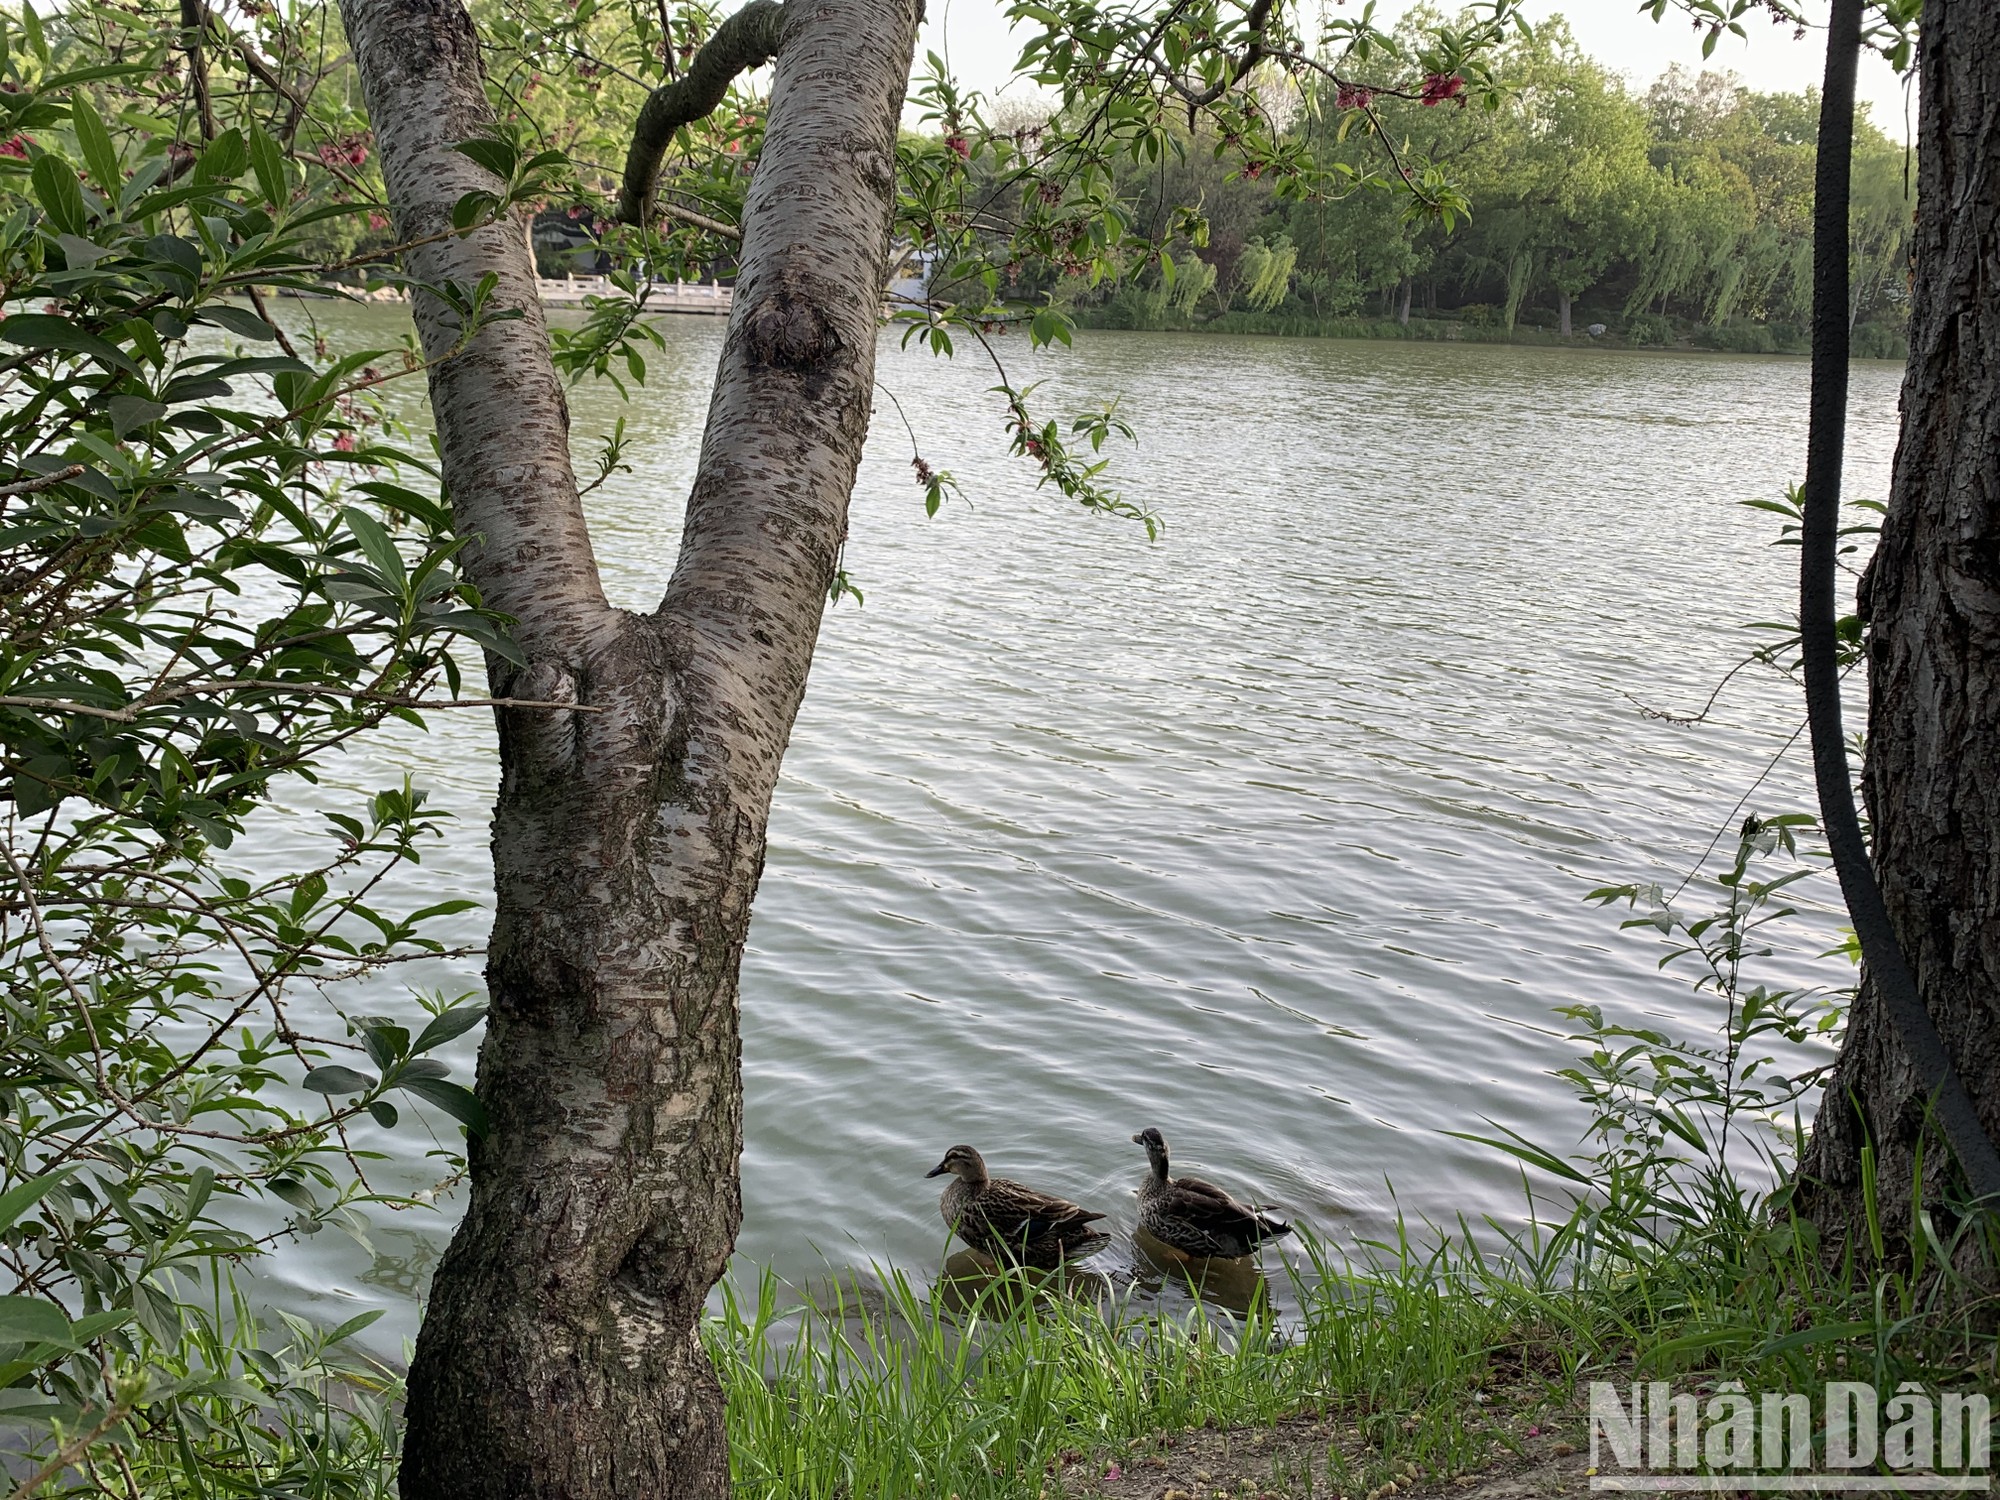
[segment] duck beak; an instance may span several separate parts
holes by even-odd
[[[1146,1144],[1143,1133],[1135,1134],[1131,1137],[1132,1142],[1136,1144]]]
[[[926,1179],[934,1178],[944,1174],[950,1170],[947,1164],[941,1163],[925,1174]]]

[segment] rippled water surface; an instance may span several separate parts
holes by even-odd
[[[1519,1215],[1519,1179],[1495,1153],[1445,1135],[1498,1124],[1557,1145],[1575,1141],[1583,1118],[1552,1071],[1573,1055],[1554,1006],[1596,1000],[1631,1015],[1697,1016],[1686,982],[1655,968],[1661,949],[1582,897],[1599,884],[1681,877],[1799,722],[1795,695],[1777,678],[1744,676],[1698,730],[1644,718],[1635,704],[1694,707],[1750,639],[1741,623],[1785,614],[1796,552],[1770,547],[1777,519],[1736,502],[1781,493],[1803,464],[1805,362],[1495,347],[1092,333],[1059,357],[1010,354],[1051,412],[1116,396],[1141,439],[1115,456],[1125,492],[1165,515],[1162,538],[1067,507],[1005,455],[991,369],[884,346],[879,374],[932,463],[956,472],[969,499],[925,520],[904,422],[881,400],[856,499],[846,566],[867,597],[831,610],[780,790],[742,984],[748,1100],[742,1259],[800,1279],[875,1260],[930,1275],[944,1251],[929,1168],[953,1141],[976,1144],[995,1167],[1130,1220],[1143,1155],[1128,1137],[1154,1123],[1192,1166],[1342,1238],[1380,1232],[1391,1216]],[[591,497],[599,552],[615,602],[650,609],[670,571],[721,325],[671,320],[647,390],[625,412],[635,466]],[[449,1230],[449,1207],[430,1217],[377,1215],[372,1256],[331,1231],[284,1248],[265,1275],[279,1301],[328,1317],[389,1305],[373,1336],[387,1350],[415,1330],[415,1297]],[[419,895],[486,894],[485,806],[495,775],[490,723],[467,711],[350,759],[338,780],[369,789],[411,772],[460,821],[410,882]],[[1896,368],[1856,367],[1852,495],[1880,494],[1893,441]],[[389,344],[407,327],[399,308],[337,311],[329,327],[343,345]],[[408,1131],[365,1142],[398,1154],[376,1185],[415,1189],[438,1175]],[[1806,765],[1795,749],[1750,804],[1768,813],[1805,805]],[[350,1013],[411,1008],[406,974],[333,997]],[[574,400],[579,455],[619,411],[601,387]],[[1802,921],[1773,975],[1798,977],[1831,927]],[[475,988],[476,959],[417,976],[427,986]],[[461,940],[483,939],[484,910],[457,919]]]

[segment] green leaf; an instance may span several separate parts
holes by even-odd
[[[1588,1185],[1589,1179],[1573,1166],[1527,1140],[1508,1128],[1488,1120],[1512,1139],[1506,1140],[1454,1131],[1441,1132],[1447,1136],[1494,1148],[1567,1181]]]
[[[128,373],[137,374],[137,366],[125,352],[105,339],[85,331],[66,318],[43,314],[22,314],[7,318],[0,326],[0,340],[26,348],[54,350],[85,354]]]
[[[399,584],[406,578],[404,563],[392,537],[375,519],[354,507],[342,507],[342,517],[359,542],[366,556],[383,578]]]
[[[57,1171],[19,1184],[0,1195],[0,1234],[11,1228],[22,1215],[67,1178],[73,1169],[66,1167]]]
[[[460,1085],[436,1078],[406,1076],[398,1086],[443,1110],[466,1126],[471,1135],[484,1137],[488,1128],[482,1105],[471,1091]]]
[[[513,144],[502,139],[476,138],[455,144],[452,149],[472,160],[503,181],[511,179],[519,159],[519,153]]]
[[[433,1018],[424,1028],[410,1048],[412,1055],[421,1055],[458,1037],[483,1022],[487,1014],[487,1007],[483,1005],[461,1005],[441,1013]]]
[[[61,156],[45,153],[35,160],[31,170],[31,177],[36,197],[50,222],[58,231],[82,237],[87,233],[87,217],[81,190],[72,167]]]
[[[274,342],[278,336],[276,330],[250,310],[221,302],[212,302],[204,305],[194,316],[196,321],[214,324],[253,341]]]
[[[496,194],[483,190],[473,190],[461,196],[454,204],[451,215],[453,228],[461,231],[471,228],[486,219],[500,204],[501,200]]]
[[[377,1100],[368,1105],[368,1112],[383,1129],[394,1129],[399,1122],[399,1114],[393,1105],[385,1100]]]
[[[250,165],[250,155],[241,132],[233,127],[222,132],[203,152],[195,167],[194,181],[199,184],[219,184],[233,182]]]
[[[75,234],[64,233],[57,236],[57,241],[63,250],[67,269],[72,271],[86,269],[115,253]]]
[[[377,1086],[377,1080],[371,1076],[341,1065],[328,1065],[311,1069],[301,1082],[306,1089],[328,1095],[349,1095],[369,1092]]]
[[[17,14],[22,30],[31,50],[46,67],[51,59],[44,28],[31,0],[25,0]],[[56,87],[54,80],[45,80],[44,87]]]
[[[406,1029],[389,1021],[378,1019],[362,1025],[362,1034],[365,1047],[378,1067],[388,1071],[409,1049],[409,1035]]]
[[[1746,1342],[1755,1335],[1756,1329],[1740,1326],[1722,1326],[1703,1330],[1661,1343],[1643,1352],[1636,1362],[1640,1369],[1669,1362],[1681,1354],[1706,1351],[1718,1345]]]
[[[361,1313],[341,1324],[324,1337],[323,1344],[329,1346],[339,1343],[368,1327],[385,1315],[387,1308],[376,1308]]]
[[[1756,1357],[1760,1359],[1769,1358],[1801,1348],[1828,1342],[1868,1337],[1877,1331],[1874,1324],[1855,1322],[1844,1322],[1818,1325],[1770,1340],[1758,1349]]]
[[[123,187],[123,176],[116,149],[102,120],[90,103],[79,93],[71,97],[71,120],[86,166],[102,191],[115,199]]]
[[[121,441],[138,428],[160,420],[168,414],[169,408],[163,404],[133,395],[121,394],[112,397],[108,404],[113,426],[114,436]]]
[[[64,1343],[70,1339],[70,1324],[62,1308],[47,1299],[25,1296],[0,1296],[0,1342],[21,1343],[47,1342]]]
[[[249,140],[249,150],[254,173],[267,204],[274,208],[283,206],[289,197],[290,181],[282,151],[270,135],[259,126],[252,124]]]

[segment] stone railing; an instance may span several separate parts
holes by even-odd
[[[717,315],[727,315],[733,302],[733,289],[713,283],[658,282],[653,285],[647,300],[648,311]],[[604,277],[573,277],[566,279],[540,279],[537,286],[544,304],[580,306],[589,296],[611,296],[616,291]]]

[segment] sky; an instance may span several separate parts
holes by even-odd
[[[1526,11],[1532,23],[1554,15],[1564,15],[1583,49],[1641,91],[1672,63],[1737,73],[1750,88],[1765,92],[1797,92],[1818,84],[1823,66],[1823,33],[1815,30],[1796,42],[1790,29],[1753,16],[1746,20],[1747,39],[1726,35],[1705,64],[1701,55],[1701,35],[1674,11],[1657,24],[1631,0],[1528,0]],[[947,55],[961,84],[991,94],[1006,85],[1019,47],[1008,38],[1001,0],[931,0],[920,46]],[[1909,100],[1909,127],[1906,131],[1902,81],[1877,54],[1863,53],[1858,98],[1871,105],[1873,119],[1893,140],[1904,141],[1914,129],[1915,100]],[[1377,0],[1377,22],[1387,30],[1414,0]],[[1344,10],[1358,9],[1361,0],[1347,0]]]

